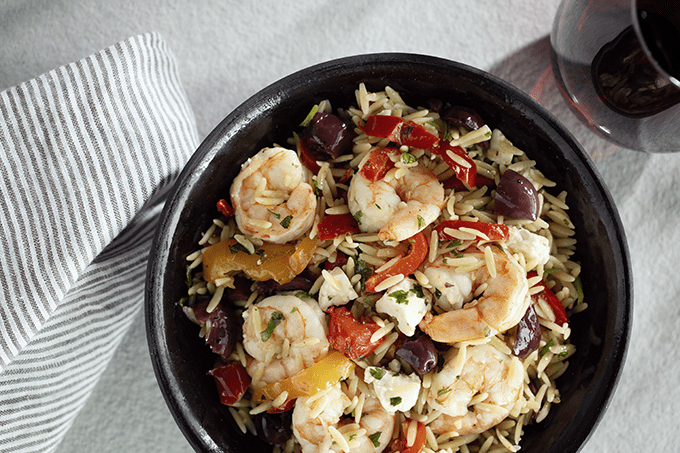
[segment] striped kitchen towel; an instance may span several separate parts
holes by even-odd
[[[126,40],[79,61],[62,67],[0,93],[0,192],[2,203],[0,219],[0,277],[2,281],[0,307],[0,451],[54,451],[106,367],[134,317],[141,316],[145,270],[154,228],[167,190],[198,144],[195,121],[179,79],[175,60],[161,37],[153,32]]]

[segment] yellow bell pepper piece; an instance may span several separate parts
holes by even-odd
[[[267,399],[272,401],[283,392],[287,390],[288,394],[286,402],[301,397],[307,397],[329,388],[334,384],[349,377],[355,366],[355,363],[338,351],[332,351],[325,357],[313,365],[301,371],[290,377],[277,382],[256,388],[253,392],[253,400],[257,402]]]
[[[235,239],[231,239],[217,243],[207,248],[203,253],[203,276],[206,281],[213,282],[217,279],[228,275],[232,272],[243,271],[253,280],[262,281],[273,279],[280,284],[288,283],[305,269],[314,254],[318,243],[317,239],[305,238],[297,244],[277,244],[267,243],[260,247],[252,254],[245,252]]]

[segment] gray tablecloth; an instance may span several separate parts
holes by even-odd
[[[675,402],[680,399],[676,330],[680,329],[680,309],[676,299],[680,286],[677,257],[680,253],[680,230],[676,225],[680,193],[676,177],[680,168],[680,155],[644,155],[606,143],[580,123],[569,113],[554,84],[548,58],[548,36],[559,0],[433,0],[429,2],[384,1],[322,1],[300,0],[294,3],[269,0],[251,2],[196,0],[189,2],[154,0],[116,1],[0,0],[0,90],[7,89],[62,65],[76,61],[126,38],[148,32],[158,32],[176,58],[181,81],[195,115],[199,138],[203,138],[232,109],[266,85],[301,68],[333,58],[366,52],[399,51],[430,54],[456,60],[494,73],[530,93],[570,129],[592,157],[614,196],[626,229],[633,264],[635,304],[633,328],[628,359],[611,406],[583,451],[589,453],[613,451],[677,451],[678,438]],[[105,371],[71,426],[66,426],[57,452],[187,452],[192,451],[172,419],[157,387],[147,349],[141,307]]]

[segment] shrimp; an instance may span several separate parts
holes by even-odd
[[[341,384],[337,383],[326,391],[324,395],[297,399],[292,417],[293,431],[302,448],[302,453],[321,453],[329,451],[334,451],[338,452],[343,450],[347,453],[380,453],[388,446],[392,436],[396,415],[388,413],[376,398],[365,394],[361,417],[357,425],[351,418],[343,417],[345,411],[352,403],[342,390]],[[343,442],[338,443],[330,432],[330,427],[334,428],[346,439],[349,449],[343,447]]]
[[[444,204],[444,189],[435,175],[422,164],[416,166],[402,168],[405,172],[403,176],[397,177],[398,173],[396,168],[387,173],[386,177],[377,181],[371,181],[358,172],[352,178],[348,193],[348,204],[350,211],[359,221],[359,226],[362,232],[377,233],[380,240],[392,240],[401,241],[409,238],[426,227],[437,219]]]
[[[314,225],[317,201],[311,183],[311,173],[301,163],[296,153],[288,149],[277,147],[275,148],[264,148],[248,161],[234,180],[231,189],[231,198],[235,213],[236,222],[241,231],[263,240],[275,243],[286,243],[299,238]]]
[[[506,418],[521,395],[523,387],[524,371],[521,361],[516,357],[507,355],[489,344],[450,349],[445,358],[445,363],[441,372],[434,374],[428,397],[428,405],[443,413],[428,425],[436,435],[452,431],[459,435],[478,434],[498,424]]]
[[[516,261],[504,252],[491,247],[494,264],[493,275],[487,266],[483,266],[474,271],[474,280],[477,285],[486,284],[486,288],[478,300],[459,309],[454,309],[435,316],[428,312],[418,326],[435,341],[449,343],[481,339],[509,329],[518,324],[528,307],[531,301],[528,291],[528,284],[525,271]]]
[[[251,376],[255,376],[258,372],[262,373],[260,380],[267,384],[282,380],[312,365],[327,355],[329,348],[325,315],[316,302],[309,299],[302,299],[293,295],[275,295],[264,299],[258,303],[253,305],[243,314],[245,321],[243,327],[243,345],[245,350],[252,358],[246,369]]]

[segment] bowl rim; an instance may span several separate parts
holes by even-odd
[[[144,312],[148,346],[157,382],[173,417],[188,441],[196,451],[222,451],[222,447],[214,442],[201,424],[193,418],[178,393],[180,381],[173,373],[171,354],[163,347],[166,342],[162,305],[163,293],[161,286],[169,256],[170,236],[179,220],[179,212],[188,199],[187,188],[208,165],[226,142],[239,130],[245,127],[251,118],[281,101],[285,92],[292,87],[299,89],[310,80],[343,71],[354,72],[358,66],[374,65],[435,66],[467,72],[505,90],[514,107],[520,105],[545,122],[574,153],[579,171],[585,171],[595,190],[605,202],[606,216],[611,222],[611,229],[615,236],[610,240],[617,246],[621,261],[621,298],[614,323],[614,338],[597,386],[597,396],[589,400],[588,411],[578,410],[592,428],[569,439],[563,452],[576,452],[582,447],[595,430],[611,401],[622,372],[630,338],[633,305],[632,272],[625,230],[610,192],[589,156],[571,133],[545,108],[527,94],[507,81],[475,67],[449,59],[419,53],[387,52],[358,54],[325,61],[296,71],[270,84],[248,98],[228,114],[206,137],[191,156],[175,181],[160,215],[149,256],[144,293]]]

